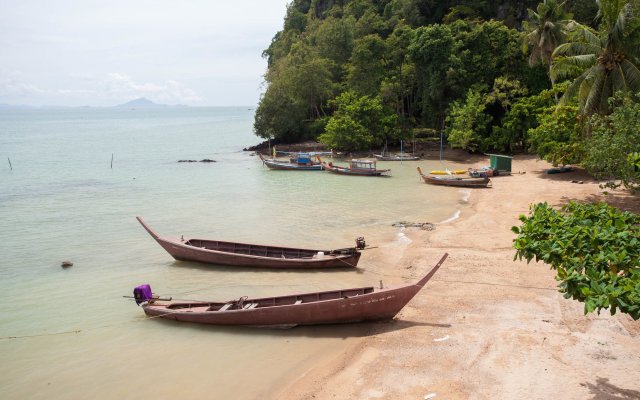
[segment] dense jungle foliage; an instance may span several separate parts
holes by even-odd
[[[398,144],[402,140],[420,141],[437,140],[442,132],[450,146],[470,151],[515,152],[533,152],[554,163],[583,163],[592,172],[633,185],[640,182],[639,170],[633,166],[640,144],[628,140],[638,136],[638,106],[640,87],[640,0],[500,1],[496,0],[437,1],[433,0],[293,0],[288,6],[283,29],[277,33],[263,55],[268,61],[266,88],[255,114],[254,130],[258,136],[278,142],[295,142],[316,138],[336,150],[365,151]],[[619,163],[604,162],[610,153],[594,147],[594,143],[615,143]],[[618,126],[631,127],[618,138]],[[615,113],[617,106],[624,106],[627,111]]]

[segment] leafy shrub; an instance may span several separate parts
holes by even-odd
[[[531,216],[520,215],[521,226],[511,228],[519,236],[513,241],[516,252],[514,259],[526,259],[528,264],[533,259],[547,263],[557,272],[556,278],[560,283],[558,287],[565,297],[583,302],[585,314],[596,310],[611,309],[611,314],[615,314],[617,310],[628,314],[635,320],[640,319],[640,216],[629,212],[623,212],[604,203],[590,204],[571,202],[558,211],[552,208],[546,202],[531,206]]]

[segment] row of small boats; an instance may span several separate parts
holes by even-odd
[[[274,159],[269,159],[258,153],[263,163],[270,169],[283,170],[325,170],[336,174],[356,176],[389,176],[391,169],[378,169],[376,165],[376,160],[370,160],[354,159],[350,160],[348,165],[343,165],[335,164],[331,161],[323,161],[319,154],[311,153],[296,153],[291,157],[289,161],[285,161]],[[487,172],[482,173],[475,170],[432,171],[427,176],[418,166],[417,170],[423,181],[428,184],[459,187],[480,188],[485,188],[490,187],[490,180]],[[405,158],[405,160],[417,160],[419,157]],[[471,176],[460,176],[467,173]]]
[[[367,176],[387,176],[391,169],[376,169],[376,160],[359,160],[355,159],[351,160],[347,166],[335,165],[331,162],[324,162],[318,153],[297,153],[292,156],[289,161],[279,160],[275,158],[265,158],[262,154],[257,153],[264,165],[271,169],[278,170],[288,170],[317,171],[324,170],[338,174],[346,175]]]
[[[331,324],[391,319],[420,291],[436,272],[448,255],[444,254],[437,264],[423,277],[414,283],[388,288],[372,286],[259,298],[242,297],[224,301],[173,301],[154,294],[149,284],[138,285],[133,292],[133,298],[143,309],[146,315],[179,321],[223,325],[233,325],[287,328],[300,325]],[[135,217],[155,241],[175,259],[182,261],[192,261],[214,265],[239,266],[245,267],[308,270],[314,268],[355,268],[366,245],[363,237],[356,238],[355,246],[335,250],[296,248],[277,246],[249,244],[198,238],[176,238],[161,236],[148,226],[142,218]]]

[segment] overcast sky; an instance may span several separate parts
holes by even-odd
[[[110,106],[140,97],[164,104],[185,104],[196,106],[256,105],[261,91],[266,62],[260,55],[269,45],[274,34],[282,28],[288,0],[76,0],[35,1],[29,0],[0,0],[0,104],[56,105],[71,106]]]

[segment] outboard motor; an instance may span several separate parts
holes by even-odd
[[[144,284],[136,287],[133,292],[135,301],[137,305],[147,302],[153,298],[152,292],[151,288],[149,284]]]
[[[365,238],[363,237],[360,237],[356,238],[356,249],[361,250],[363,250],[366,246]]]

